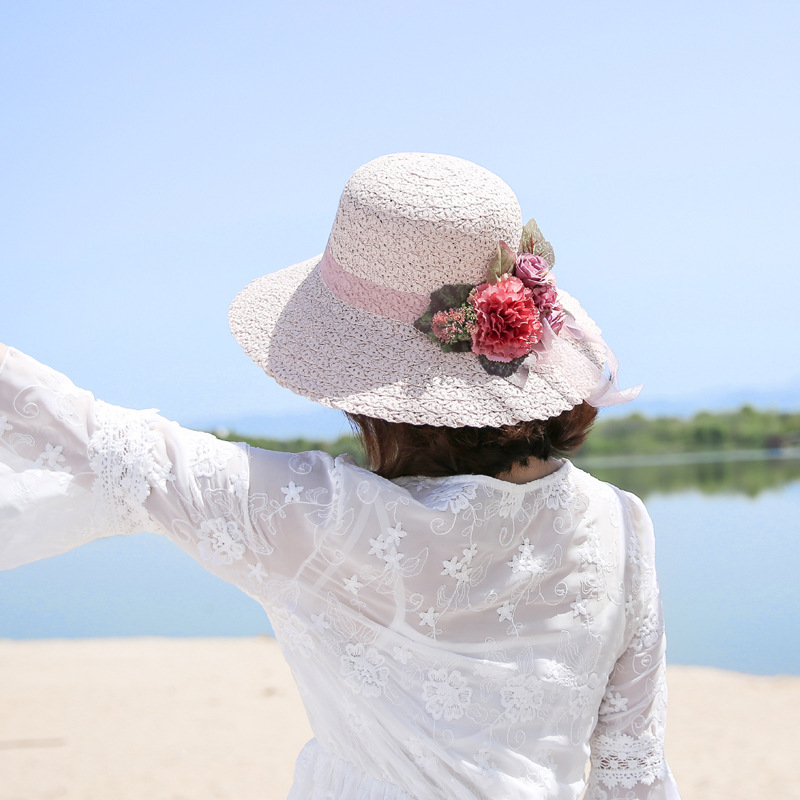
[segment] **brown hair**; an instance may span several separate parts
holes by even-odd
[[[545,461],[552,457],[565,455],[577,449],[584,442],[597,415],[597,409],[584,402],[554,417],[495,428],[491,427],[463,427],[459,428],[391,422],[363,415],[346,413],[361,441],[373,471],[388,479],[413,475],[440,477],[462,474],[481,474],[495,477],[508,471],[517,463],[525,467],[531,457]]]

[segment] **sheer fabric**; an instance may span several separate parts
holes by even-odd
[[[386,481],[346,460],[317,452],[295,455],[252,449],[179,427],[150,411],[129,411],[102,403],[58,373],[11,349],[0,369],[0,566],[7,568],[59,553],[97,537],[151,530],[169,537],[208,569],[248,593],[265,607],[301,692],[315,736],[299,757],[291,798],[402,799],[440,798],[577,799],[674,800],[679,796],[663,756],[665,711],[664,632],[654,565],[652,528],[641,502],[566,463],[548,477],[520,486],[481,476]]]

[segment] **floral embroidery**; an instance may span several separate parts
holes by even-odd
[[[191,463],[192,471],[196,478],[211,478],[217,472],[225,468],[228,459],[222,448],[218,447],[215,439],[207,435],[195,435],[195,449]]]
[[[511,561],[507,564],[511,566],[513,574],[523,577],[527,577],[531,576],[536,577],[543,575],[548,572],[551,567],[548,560],[534,556],[534,545],[531,544],[530,539],[526,537],[523,541],[523,544],[518,547],[519,555],[514,554]]]
[[[300,502],[300,492],[302,492],[304,487],[295,485],[294,481],[290,481],[289,484],[281,489],[282,492],[285,496],[285,503]]]
[[[448,672],[446,668],[428,671],[428,680],[423,683],[423,696],[426,701],[425,709],[435,719],[453,720],[462,717],[471,699],[472,690],[467,686],[467,682],[457,670]]]
[[[359,579],[357,575],[354,575],[349,578],[345,578],[343,581],[345,589],[353,594],[357,596],[358,592],[364,586]]]
[[[37,466],[44,467],[52,470],[59,471],[70,472],[71,468],[62,464],[66,460],[63,454],[63,446],[59,445],[57,446],[50,443],[45,445],[45,449],[38,457],[35,462]]]
[[[448,561],[443,561],[443,569],[441,574],[456,578],[458,585],[469,582],[473,569],[471,566],[473,559],[477,552],[477,544],[472,544],[469,548],[465,548],[462,552],[462,557],[455,556]]]
[[[204,559],[213,561],[220,564],[230,564],[243,558],[245,552],[244,535],[242,531],[235,522],[221,517],[202,521],[198,532],[198,547]]]
[[[594,620],[587,606],[587,600],[583,598],[577,598],[570,606],[573,612],[573,617],[581,620],[582,624],[589,624]]]
[[[545,711],[545,692],[542,682],[533,675],[526,676],[519,675],[510,678],[501,690],[501,703],[510,719],[515,722],[526,722],[534,719]]]
[[[394,527],[389,528],[387,532],[369,540],[371,547],[369,551],[369,555],[374,555],[385,562],[386,567],[395,569],[399,568],[401,559],[405,556],[398,549],[402,539],[407,535],[402,529],[401,523],[397,523]]]
[[[262,563],[259,561],[254,564],[248,564],[248,576],[253,583],[257,584],[262,584],[268,578],[268,574],[264,568]]]
[[[639,619],[631,644],[633,648],[638,650],[645,649],[654,645],[660,637],[663,631],[663,626],[659,616],[654,607],[650,606],[643,618]]]
[[[367,697],[376,697],[381,694],[388,681],[389,669],[383,665],[385,660],[375,647],[366,648],[362,643],[346,645],[346,655],[341,656],[341,671],[345,678],[345,683],[356,692]]]
[[[513,621],[513,617],[516,605],[506,600],[497,610],[499,622],[508,621]]]
[[[270,620],[277,636],[283,647],[299,653],[302,657],[309,657],[312,653],[314,646],[312,639],[308,634],[307,626],[303,623],[295,612],[284,606],[281,606],[270,610]]]
[[[562,481],[557,481],[550,484],[547,488],[545,495],[545,503],[547,508],[554,510],[570,508],[569,507],[573,499],[574,493],[572,487],[568,482]]]
[[[429,496],[429,507],[441,511],[448,510],[452,513],[458,513],[468,508],[477,495],[477,486],[473,483],[463,483],[447,481],[431,489]]]
[[[437,621],[440,616],[432,606],[426,612],[422,612],[419,614],[420,620],[420,626],[426,625],[434,629]]]
[[[315,629],[322,631],[330,629],[331,625],[329,621],[327,620],[324,612],[319,614],[312,614],[310,618]]]
[[[628,702],[628,698],[623,696],[620,692],[616,691],[616,687],[612,686],[608,686],[604,697],[600,707],[600,715],[607,715],[621,713],[627,710]]]

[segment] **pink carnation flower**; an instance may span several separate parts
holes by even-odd
[[[472,300],[478,322],[472,332],[472,351],[485,357],[492,361],[508,362],[514,359],[528,354],[541,337],[542,327],[532,293],[518,277],[505,277],[496,284],[481,283],[474,291]]]

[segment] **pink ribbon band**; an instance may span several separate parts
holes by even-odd
[[[333,295],[343,302],[367,312],[400,322],[411,324],[424,313],[430,302],[429,296],[395,289],[378,284],[345,271],[334,259],[327,247],[319,264],[322,280]]]

